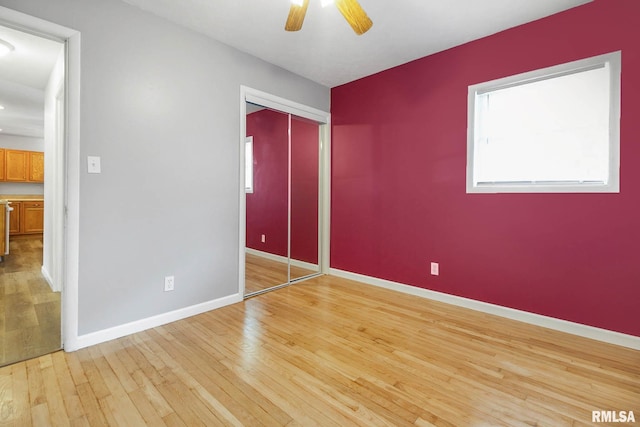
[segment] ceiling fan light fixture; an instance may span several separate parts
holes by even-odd
[[[1,57],[5,56],[11,52],[15,49],[14,46],[7,42],[1,39],[0,40],[0,57]]]
[[[362,35],[372,27],[373,23],[362,8],[357,0],[321,0],[322,7],[334,2],[337,8],[352,28],[357,35]],[[291,0],[291,4],[289,14],[285,26],[285,31],[299,31],[302,27],[308,6],[310,0]]]
[[[309,0],[291,0],[292,2],[287,20],[285,24],[285,31],[299,31],[302,27],[308,6]]]
[[[357,0],[336,0],[336,5],[338,9],[357,35],[361,35],[368,31],[372,27],[373,23],[372,22],[360,5]]]

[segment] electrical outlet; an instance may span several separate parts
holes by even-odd
[[[261,242],[264,243],[266,242],[266,236],[267,235],[263,234],[261,236]]]
[[[435,262],[431,262],[431,275],[438,276],[439,274],[439,264]]]
[[[165,277],[164,290],[165,292],[172,291],[174,290],[174,286],[175,282],[174,276],[167,276]]]

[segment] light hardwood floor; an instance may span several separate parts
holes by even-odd
[[[10,243],[10,252],[0,264],[0,366],[6,364],[42,355],[60,349],[61,345],[60,293],[53,293],[41,274],[42,258],[42,235],[12,237]]]
[[[251,254],[247,253],[245,260],[245,295],[264,290],[288,282],[288,276],[287,264]],[[300,278],[317,272],[310,270],[295,266],[291,266],[291,278]]]
[[[578,426],[591,425],[591,410],[633,410],[640,416],[640,352],[565,334],[324,275],[237,304],[72,353],[58,352],[0,369],[0,424],[23,426],[65,425],[84,426],[194,426],[198,425],[293,426]]]

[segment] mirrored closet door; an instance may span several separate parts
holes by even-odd
[[[319,124],[306,119],[290,115],[290,130],[291,136],[290,155],[291,159],[290,172],[290,240],[289,277],[291,281],[319,273],[319,149]]]
[[[246,102],[245,182],[246,229],[245,268],[245,296],[251,296],[282,287],[320,273],[320,190],[320,126],[318,122],[273,109]]]

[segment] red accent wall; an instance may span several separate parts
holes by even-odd
[[[254,192],[246,195],[246,247],[282,256],[287,256],[288,158],[288,115],[266,109],[246,115],[247,136],[253,136],[254,162]],[[318,264],[318,172],[319,152],[318,148],[319,134],[318,125],[303,119],[292,117],[291,172],[291,255],[293,259]],[[261,242],[261,234],[266,235],[266,243]]]
[[[254,192],[246,195],[246,247],[282,256],[287,256],[288,190],[288,115],[271,110],[265,109],[246,115],[246,128],[247,136],[253,136],[254,166]],[[267,237],[265,243],[260,242],[262,233]]]
[[[640,65],[640,0],[598,0],[585,5],[473,42],[332,89],[332,166],[331,267],[616,331],[640,336]],[[465,194],[466,159],[467,93],[468,85],[618,50],[622,50],[621,151],[621,193],[615,194]],[[440,276],[430,276],[429,262],[440,262]]]

